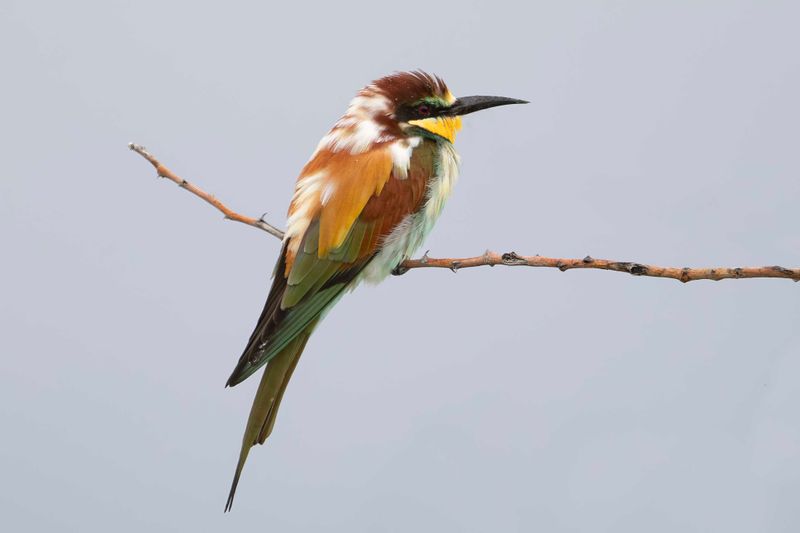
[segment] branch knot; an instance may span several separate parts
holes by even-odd
[[[636,276],[647,275],[648,268],[644,265],[636,263],[632,263],[629,268],[630,274]]]
[[[502,254],[501,260],[504,265],[512,266],[525,265],[528,263],[526,259],[520,256],[516,252],[513,251]]]

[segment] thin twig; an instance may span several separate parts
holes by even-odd
[[[229,220],[237,221],[262,230],[280,239],[284,237],[284,232],[268,223],[263,220],[263,218],[258,219],[242,215],[230,209],[214,196],[195,185],[181,178],[165,166],[154,156],[142,146],[133,143],[129,143],[128,148],[139,154],[152,164],[159,176],[170,180],[213,206],[223,213],[224,217]]]
[[[586,257],[582,259],[555,258],[539,256],[522,256],[513,252],[501,253],[486,251],[483,255],[469,258],[431,258],[426,254],[420,259],[406,260],[394,270],[394,274],[401,275],[411,269],[428,268],[445,268],[455,272],[461,269],[485,266],[520,266],[550,268],[556,268],[562,271],[574,269],[596,269],[627,273],[631,275],[674,279],[685,283],[697,280],[711,280],[757,278],[780,278],[800,281],[800,268],[787,268],[780,266],[742,267],[713,267],[709,268],[667,267]],[[143,157],[154,166],[158,175],[168,179],[210,204],[223,213],[226,219],[236,221],[262,230],[282,240],[284,232],[262,220],[242,215],[232,210],[211,194],[173,173],[142,146],[130,143],[129,148]]]

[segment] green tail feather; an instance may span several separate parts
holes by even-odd
[[[280,352],[270,359],[266,367],[253,402],[243,438],[242,445],[235,474],[225,508],[225,513],[231,509],[237,486],[245,463],[251,447],[257,444],[263,444],[272,431],[280,403],[289,381],[306,344],[317,322],[316,319],[285,346]]]

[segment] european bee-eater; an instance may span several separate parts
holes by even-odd
[[[412,256],[432,229],[457,178],[460,160],[453,146],[463,115],[495,106],[526,103],[522,100],[490,96],[454,97],[441,78],[417,71],[396,73],[377,80],[360,91],[351,102],[345,114],[322,139],[299,176],[288,212],[287,228],[264,309],[227,385],[235,386],[266,364],[249,416],[226,510],[230,509],[243,466],[252,445],[263,444],[272,431],[280,402],[304,347],[317,324],[344,293],[355,288],[362,281],[377,282],[387,277],[401,262]]]

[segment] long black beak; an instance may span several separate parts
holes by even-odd
[[[525,104],[530,103],[524,100],[498,96],[468,96],[459,98],[450,106],[443,110],[441,114],[447,116],[458,116],[493,107],[515,104]]]

